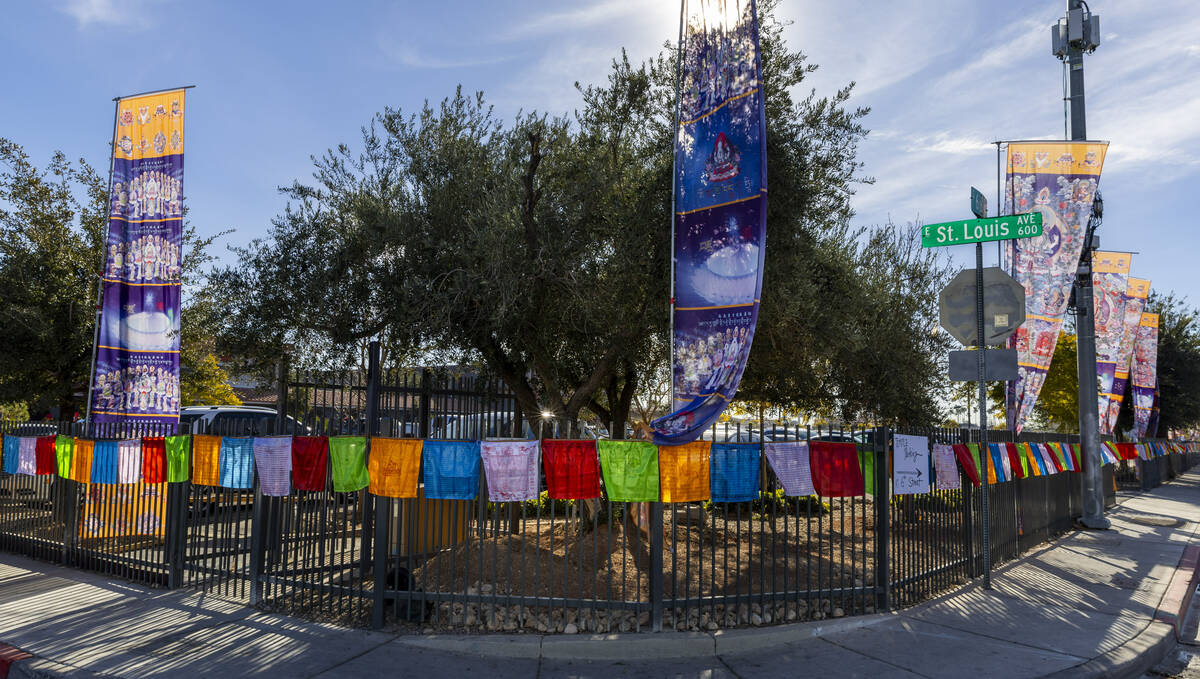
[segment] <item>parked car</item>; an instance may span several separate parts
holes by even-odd
[[[181,430],[197,433],[204,433],[238,435],[264,435],[277,433],[282,434],[307,435],[311,433],[309,428],[290,416],[286,416],[282,433],[276,430],[277,411],[272,408],[257,406],[240,406],[220,405],[218,406],[190,406],[182,408],[180,414],[180,422]]]
[[[861,432],[850,433],[852,432],[835,431],[817,432],[815,430],[808,440],[811,441],[825,441],[834,442],[853,443],[857,445],[864,445],[866,442],[863,437]]]

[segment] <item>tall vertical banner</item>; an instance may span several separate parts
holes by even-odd
[[[1105,419],[1101,423],[1101,432],[1106,433],[1113,433],[1126,392],[1133,353],[1134,342],[1149,293],[1151,284],[1149,280],[1130,277],[1126,291],[1123,329],[1116,362],[1116,369],[1111,389],[1100,397],[1108,402],[1108,411]]]
[[[1011,275],[1026,288],[1026,320],[1009,340],[1009,346],[1018,351],[1018,379],[1008,383],[1007,410],[1010,428],[1019,433],[1032,411],[1045,380],[1065,315],[1107,147],[1107,142],[1012,142],[1008,144],[1005,207],[1007,215],[1039,210],[1043,219],[1043,235],[1036,237],[1006,241],[1007,260]]]
[[[1159,314],[1143,312],[1134,343],[1134,353],[1132,369],[1132,388],[1135,422],[1135,435],[1140,438],[1145,436],[1154,404],[1154,395],[1157,384],[1157,355],[1159,320]]]
[[[1124,316],[1132,255],[1128,253],[1096,251],[1093,256],[1092,279],[1097,372],[1099,379],[1098,417],[1101,434],[1111,434],[1111,429],[1106,428],[1109,399],[1113,389],[1125,320]]]
[[[122,422],[177,423],[180,403],[179,377],[185,89],[119,99],[114,133],[106,253],[90,411],[92,422]]]
[[[675,139],[674,208],[673,394],[675,411],[653,422],[657,444],[677,444],[693,441],[721,414],[735,394],[750,351],[760,299],[765,248],[766,188],[765,120],[755,0],[684,0],[682,6],[678,108]]]

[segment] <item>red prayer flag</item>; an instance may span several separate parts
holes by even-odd
[[[818,441],[812,441],[810,445],[810,467],[817,494],[823,497],[846,497],[863,495],[866,490],[855,444]]]
[[[56,436],[51,435],[37,438],[35,446],[35,456],[36,466],[35,473],[38,475],[48,475],[55,474],[57,465],[55,449]]]
[[[1010,461],[1014,479],[1025,478],[1024,470],[1021,464],[1021,459],[1017,450],[1016,444],[1012,442],[1006,442],[1005,444],[1008,457]]]
[[[327,483],[327,470],[329,455],[329,438],[322,436],[295,436],[292,440],[292,464],[293,486],[295,490],[306,491],[325,491]]]
[[[979,473],[969,448],[964,444],[954,444],[953,448],[955,455],[964,471],[973,485],[980,486],[981,484]]]
[[[166,457],[165,442],[163,437],[142,437],[142,483],[161,483],[166,481]]]
[[[1131,443],[1116,443],[1121,460],[1134,460],[1138,458],[1138,455],[1135,444]]]
[[[596,442],[592,440],[544,440],[541,445],[549,499],[584,499],[597,498],[601,496],[599,465]]]

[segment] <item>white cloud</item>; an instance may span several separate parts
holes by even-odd
[[[418,69],[450,69],[474,67],[503,63],[514,58],[510,55],[483,56],[477,57],[447,58],[440,56],[451,52],[443,48],[435,49],[422,49],[407,41],[400,43],[396,42],[393,36],[380,37],[380,50],[391,60],[402,67]]]
[[[94,25],[104,25],[141,28],[150,25],[149,15],[146,11],[149,0],[63,0],[59,7],[60,11],[72,17],[82,29]]]
[[[649,24],[657,29],[666,29],[678,23],[678,5],[670,2],[647,3],[642,0],[608,0],[602,2],[588,3],[584,7],[562,11],[553,11],[527,18],[522,17],[500,33],[499,40],[519,40],[549,34],[563,34],[615,23],[619,20],[637,19],[637,24],[643,26]],[[677,30],[662,35],[675,35]]]

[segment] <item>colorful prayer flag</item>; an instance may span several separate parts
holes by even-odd
[[[815,495],[816,491],[811,470],[809,444],[806,440],[797,442],[766,442],[763,446],[768,462],[784,489],[786,495],[796,497]]]
[[[123,484],[136,483],[141,480],[142,460],[141,439],[127,439],[118,442],[118,481]]]
[[[1010,465],[1011,473],[1011,478],[1018,479],[1025,478],[1026,474],[1023,466],[1022,461],[1017,449],[1016,443],[1012,442],[1007,442],[1004,444]]]
[[[485,473],[489,502],[511,502],[535,499],[538,495],[539,446],[537,440],[529,441],[485,441],[480,444],[481,459]]]
[[[1111,435],[1114,430],[1119,411],[1127,391],[1131,363],[1134,351],[1134,344],[1141,319],[1151,289],[1151,281],[1146,279],[1129,278],[1124,301],[1124,319],[1119,347],[1116,358],[1115,373],[1111,389],[1101,396],[1107,400],[1108,410],[1101,426],[1101,433]]]
[[[443,441],[426,440],[423,445],[423,475],[425,487],[425,497],[429,499],[442,499],[471,500],[478,496],[481,459],[480,446],[478,442]]]
[[[711,441],[694,441],[690,443],[676,445],[660,446],[658,452],[661,501],[666,502],[687,502],[707,500],[711,498],[710,472],[711,466]]]
[[[597,445],[605,489],[609,500],[615,502],[659,502],[659,459],[658,448],[652,443],[644,441],[614,440],[600,440]]]
[[[1100,434],[1110,434],[1112,429],[1107,427],[1110,396],[1113,387],[1124,328],[1128,286],[1132,255],[1128,253],[1096,251],[1092,256],[1092,282],[1097,373],[1099,380],[1098,407]]]
[[[211,435],[197,435],[192,436],[192,483],[196,485],[215,486],[220,486],[220,454],[222,437]]]
[[[96,441],[92,461],[90,484],[118,484],[118,465],[119,447],[117,441]]]
[[[35,455],[36,459],[36,468],[35,473],[38,475],[50,475],[55,473],[56,466],[55,435],[50,435],[37,438]]]
[[[1157,356],[1159,325],[1159,314],[1143,313],[1137,331],[1134,343],[1134,353],[1132,365],[1133,380],[1132,385],[1135,424],[1134,435],[1139,439],[1145,437],[1154,403],[1154,393],[1157,386]]]
[[[810,451],[810,463],[814,485],[819,496],[826,497],[851,497],[865,494],[864,482],[858,458],[856,445],[852,443],[814,441],[809,443]]]
[[[981,486],[981,480],[980,471],[977,459],[977,454],[973,456],[970,448],[965,444],[954,444],[952,447],[958,461],[964,472],[973,485],[977,486]]]
[[[18,468],[16,473],[26,475],[36,475],[36,457],[37,437],[23,437],[19,438]]]
[[[70,436],[58,435],[55,441],[55,450],[57,466],[57,472],[60,478],[71,478],[71,471],[74,448],[74,438]]]
[[[167,482],[187,482],[190,476],[192,448],[192,435],[176,435],[165,438],[164,443],[166,449],[167,469]]]
[[[712,445],[710,451],[710,478],[711,498],[712,502],[749,502],[758,498],[760,483],[761,448],[759,444],[718,443]],[[811,476],[808,483],[811,487]]]
[[[326,490],[327,486],[329,450],[329,438],[322,436],[294,436],[292,442],[292,482],[295,490],[315,492]]]
[[[359,436],[336,436],[329,439],[329,449],[334,492],[356,492],[365,488],[370,484],[366,464],[366,438]]]
[[[419,476],[423,443],[421,439],[401,439],[372,437],[368,462],[369,492],[379,497],[402,498],[414,498],[418,497]]]
[[[226,488],[237,489],[253,489],[253,440],[249,437],[231,437],[227,436],[221,438],[219,453],[219,485]]]
[[[264,496],[273,497],[285,497],[289,495],[291,486],[292,452],[292,436],[272,436],[270,437],[253,437],[253,454],[261,491]]]
[[[547,440],[542,443],[542,454],[549,499],[584,499],[599,498],[601,494],[599,462],[597,453],[596,440]]]
[[[3,438],[3,449],[2,459],[3,471],[7,474],[16,474],[19,466],[20,454],[20,440],[17,436],[5,435]]]
[[[955,455],[953,446],[945,444],[933,444],[933,457],[938,490],[956,490],[961,488],[961,476],[955,461]]]
[[[154,437],[143,437],[141,445],[142,455],[142,464],[141,475],[143,483],[161,483],[167,481],[167,467],[165,442],[164,437],[158,436]]]
[[[86,484],[91,482],[91,471],[93,463],[95,444],[93,440],[75,438],[73,446],[71,480]]]

